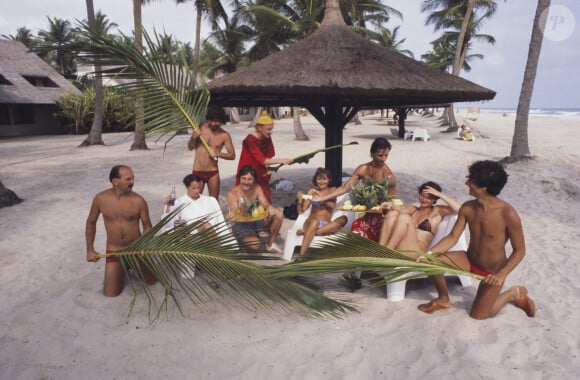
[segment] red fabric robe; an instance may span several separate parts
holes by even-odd
[[[264,162],[266,159],[274,157],[275,153],[274,146],[271,138],[261,140],[257,138],[252,134],[249,134],[243,141],[237,172],[245,165],[251,165],[256,170],[257,174],[256,182],[262,189],[267,199],[271,203],[270,179],[271,175],[266,175],[268,169]],[[240,183],[238,177],[236,180],[236,186]]]

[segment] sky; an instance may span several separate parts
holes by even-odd
[[[479,33],[492,35],[496,40],[495,45],[476,43],[472,52],[482,54],[484,58],[471,64],[471,73],[462,72],[460,76],[497,92],[494,100],[475,104],[485,108],[516,108],[519,97],[531,34],[531,30],[537,2],[533,0],[498,0],[498,9],[495,15],[484,24]],[[532,99],[531,108],[580,108],[580,76],[576,73],[580,67],[580,0],[552,0]],[[19,27],[26,26],[35,34],[42,29],[48,29],[49,23],[47,17],[65,19],[73,22],[78,19],[86,19],[86,3],[82,0],[20,0],[10,2],[10,6],[2,7],[0,14],[0,35],[15,35]],[[155,29],[159,32],[164,31],[179,40],[193,44],[195,27],[195,13],[192,2],[177,5],[174,1],[157,1],[143,7],[142,15],[144,27],[149,31]],[[430,42],[441,34],[434,32],[433,26],[425,26],[426,15],[420,13],[421,0],[382,0],[387,4],[403,13],[403,20],[395,18],[386,25],[391,29],[400,24],[399,36],[406,39],[402,47],[412,51],[417,59],[431,48]],[[131,34],[133,24],[131,0],[94,0],[95,11],[100,10],[126,34]],[[208,24],[204,23],[201,30],[209,31]],[[0,0],[5,5],[9,0]],[[222,0],[227,5],[229,0]]]

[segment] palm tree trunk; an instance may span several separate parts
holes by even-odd
[[[95,82],[95,104],[94,117],[90,132],[85,140],[79,146],[100,145],[104,145],[102,138],[103,108],[104,100],[102,76],[100,74],[101,66],[96,65],[95,68],[96,73]],[[92,33],[96,33],[96,22],[94,10],[93,0],[86,0],[87,11],[89,27]]]
[[[134,141],[130,149],[131,150],[143,150],[147,149],[144,126],[144,102],[143,95],[138,93],[136,97],[136,115],[135,128]],[[142,53],[143,49],[142,40],[143,36],[141,10],[141,0],[133,0],[134,32],[135,41],[134,42],[135,47]]]
[[[194,52],[192,66],[192,70],[196,76],[197,80],[198,65],[199,65],[201,32],[202,13],[203,11],[201,6],[197,6],[196,21],[195,41]]]
[[[231,107],[228,109],[228,113],[230,118],[230,122],[234,124],[236,124],[240,123],[240,121],[238,109],[237,107]]]
[[[465,57],[464,50],[464,43],[465,37],[469,23],[473,10],[475,4],[475,0],[468,0],[467,9],[464,16],[460,32],[457,41],[454,62],[453,66],[452,75],[459,76],[461,69],[462,65],[462,57]],[[451,104],[449,108],[449,122],[447,132],[453,132],[458,130],[458,125],[454,115],[453,104]]]
[[[547,17],[541,17],[542,13],[550,6],[552,0],[538,0],[538,3],[534,19],[526,66],[517,108],[514,132],[509,161],[515,161],[529,158],[531,154],[528,141],[528,119],[530,106],[537,70],[543,39],[543,31],[546,25]]]
[[[462,67],[461,60],[462,55],[464,48],[464,43],[465,37],[469,23],[473,10],[475,4],[475,0],[469,0],[467,5],[467,9],[465,14],[463,20],[460,32],[457,41],[453,67],[452,74],[458,77]]]
[[[254,117],[250,123],[247,128],[255,128],[256,124],[257,124],[257,120],[261,114],[262,112],[262,107],[258,107],[257,106],[255,115]]]
[[[305,133],[302,126],[300,116],[300,111],[299,107],[292,107],[293,121],[293,129],[297,140],[302,141],[309,141],[310,139]]]
[[[443,111],[441,118],[442,122],[440,125],[440,126],[444,125],[448,125],[449,123],[449,119],[448,115],[449,109],[447,106]]]
[[[2,181],[0,181],[0,208],[11,206],[19,203],[23,201],[21,199],[11,190],[7,188],[3,185]]]

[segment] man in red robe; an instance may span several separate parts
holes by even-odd
[[[238,166],[238,172],[246,165],[250,165],[257,171],[257,183],[262,189],[268,201],[271,203],[271,193],[269,184],[271,176],[271,172],[268,167],[270,165],[278,164],[289,165],[294,161],[288,158],[273,158],[275,154],[274,146],[271,137],[273,130],[273,120],[268,116],[267,111],[263,111],[256,124],[255,130],[251,133],[243,140],[242,149]],[[239,180],[238,178],[235,185],[239,185]]]

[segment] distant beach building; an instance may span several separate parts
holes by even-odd
[[[59,73],[20,42],[0,39],[0,137],[52,134],[62,133],[63,129],[59,120],[53,116],[57,109],[55,102],[63,94],[69,91],[80,95],[80,91]]]

